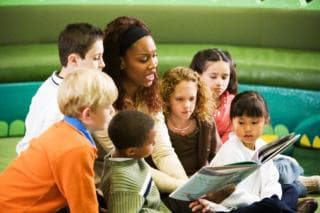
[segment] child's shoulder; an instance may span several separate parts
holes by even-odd
[[[152,180],[150,170],[146,162],[142,159],[117,158],[109,158],[105,160],[105,168],[110,169],[110,176],[109,178],[112,184],[114,189],[135,192],[140,190],[145,184],[147,182]]]

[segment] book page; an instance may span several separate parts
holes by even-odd
[[[249,161],[247,162],[243,162],[236,164],[232,164],[224,166],[214,167],[204,167],[194,174],[186,184],[179,188],[169,195],[172,198],[180,200],[189,201],[195,200],[205,195],[206,193],[214,191],[218,191],[222,189],[230,184],[237,184],[246,177],[256,170],[259,165],[253,162]]]
[[[253,157],[253,161],[247,161],[230,164],[223,166],[212,167],[208,166],[202,168],[196,173],[182,186],[177,189],[169,195],[172,198],[180,200],[189,201],[195,200],[205,195],[206,193],[218,191],[222,189],[230,184],[236,185],[248,176],[258,168],[262,163],[266,162],[271,159],[276,155],[280,153],[295,142],[301,135],[297,135],[291,134],[286,136],[267,144],[263,146],[258,149]]]
[[[290,134],[267,144],[259,148],[253,157],[253,160],[260,163],[264,163],[268,161],[274,157],[278,154],[282,153],[285,149],[294,144],[294,142],[301,136],[299,135],[294,135],[293,133],[291,134]]]

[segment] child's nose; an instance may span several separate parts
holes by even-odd
[[[105,66],[104,60],[102,58],[99,62],[99,66],[102,68],[106,67]]]
[[[245,130],[246,132],[251,131],[252,127],[251,129],[251,125],[245,125]]]
[[[185,101],[184,106],[185,108],[189,108],[191,104],[191,102],[189,101]]]

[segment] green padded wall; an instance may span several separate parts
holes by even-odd
[[[320,50],[320,36],[319,23],[320,17],[319,0],[314,0],[310,4],[301,0],[287,0],[282,3],[268,0],[262,1],[224,1],[220,0],[212,1],[208,0],[194,1],[172,1],[168,0],[148,1],[135,0],[131,1],[120,0],[116,1],[94,1],[87,1],[36,1],[4,1],[0,6],[0,23],[1,29],[5,29],[0,35],[0,44],[54,42],[61,29],[70,22],[89,22],[103,27],[111,20],[120,15],[129,15],[138,17],[145,21],[151,28],[157,41],[163,43],[209,43],[266,47],[309,49]]]
[[[238,67],[238,75],[241,83],[256,84],[316,90],[320,90],[320,86],[319,82],[320,76],[320,51],[292,50],[288,49],[260,48],[238,46],[209,44],[181,44],[177,43],[171,44],[163,44],[161,43],[157,45],[159,58],[159,69],[160,75],[167,70],[178,65],[189,66],[193,55],[200,49],[217,47],[228,50],[234,58]],[[56,44],[40,44],[10,45],[0,46],[0,82],[14,82],[37,81],[43,81],[55,70],[60,69]]]

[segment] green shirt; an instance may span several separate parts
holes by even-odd
[[[162,202],[160,198],[160,194],[151,177],[149,166],[147,164],[144,159],[118,158],[106,158],[104,166],[104,171],[101,182],[101,186],[104,196],[107,201],[108,212],[112,213],[117,212],[135,213],[138,212],[170,212]]]

